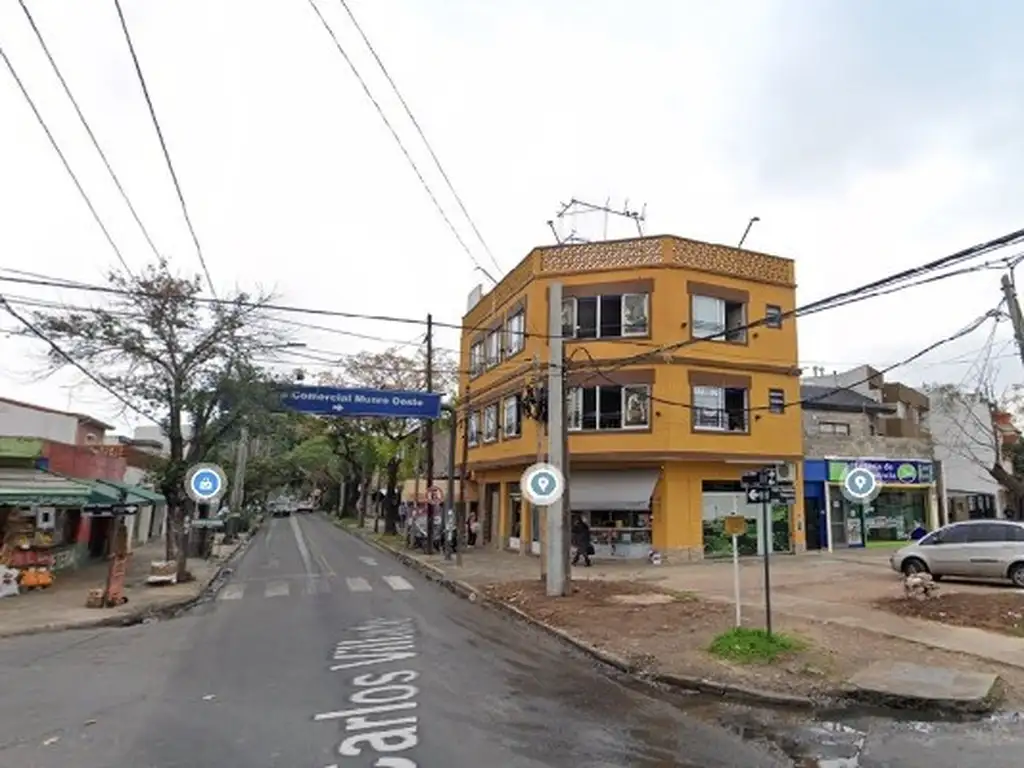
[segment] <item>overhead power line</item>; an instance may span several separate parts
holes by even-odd
[[[415,128],[440,174],[464,216],[500,275],[503,270],[470,214],[440,161],[420,124],[376,50],[356,18],[347,0],[339,0],[348,15],[352,23],[387,80],[412,124]]]
[[[37,121],[45,133],[53,149],[56,153],[90,212],[119,261],[128,274],[133,274],[125,258],[99,214],[94,204],[75,173],[34,101],[28,92],[25,85],[2,46],[0,46],[0,55],[24,98],[31,109]]]
[[[120,0],[114,0],[122,31],[132,59],[137,78],[140,84],[161,148],[162,153],[176,192],[186,224],[194,244],[200,264],[206,278],[211,293],[215,298],[217,294],[195,227],[192,222],[182,188],[173,164],[164,136],[135,48],[121,5]]]
[[[52,55],[48,46],[27,5],[25,0],[18,0],[24,14],[64,91],[74,108],[81,123],[98,153],[108,173],[155,256],[160,259],[160,254],[149,232],[143,223],[136,209],[117,175],[71,90],[60,68]]]
[[[937,349],[972,333],[990,319],[998,318],[998,308],[987,312],[956,332],[927,346],[908,357],[874,372],[862,379],[846,385],[830,388],[823,394],[775,405],[759,406],[748,406],[744,411],[751,412],[779,410],[816,403],[842,391],[855,391],[858,386],[868,383],[878,374],[885,374],[896,369],[910,364]],[[648,395],[648,399],[652,402],[694,410],[700,408],[689,403]],[[598,377],[616,386],[620,385],[604,371],[597,368],[583,368],[583,372],[592,371],[593,373],[588,380]],[[584,347],[582,351],[593,361],[589,352]],[[582,370],[571,366],[570,371]]]
[[[32,334],[47,344],[53,352],[63,360],[77,369],[93,383],[110,394],[127,408],[159,425],[163,423],[146,409],[140,407],[131,401],[127,396],[116,389],[76,360],[33,323],[15,310],[2,294],[0,294],[0,305]]]
[[[331,38],[337,50],[345,61],[382,120],[435,207],[449,229],[476,269],[490,279],[495,285],[498,281],[481,264],[456,228],[413,158],[353,61],[342,45],[336,34],[322,13],[314,0],[307,0],[310,6]]]

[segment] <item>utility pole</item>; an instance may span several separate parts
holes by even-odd
[[[549,311],[549,363],[547,395],[547,406],[549,449],[549,462],[565,474],[565,440],[564,349],[562,335],[562,283],[553,281],[548,287]],[[569,582],[566,576],[568,568],[568,551],[564,521],[567,509],[564,495],[546,508],[547,553],[546,593],[550,597],[564,596],[569,593]],[[568,487],[568,476],[565,483]]]
[[[447,460],[447,477],[444,509],[446,510],[445,518],[454,517],[455,533],[455,557],[457,566],[462,566],[463,547],[465,546],[465,509],[460,505],[456,507],[454,486],[455,478],[455,455],[457,446],[458,426],[457,409],[453,406],[449,412],[450,421],[449,428],[449,446]]]
[[[463,522],[466,518],[466,503],[465,492],[467,479],[468,449],[471,391],[467,384],[465,400],[461,407],[463,423],[463,436],[460,460],[459,481],[459,505],[463,511]],[[482,546],[483,529],[479,524],[479,500],[478,503],[478,539],[477,546]],[[456,409],[455,413],[457,417],[459,409]]]
[[[1023,363],[1024,361],[1024,320],[1016,292],[1012,274],[1006,274],[1001,277],[1002,290],[1007,304],[1007,308],[1011,321],[1018,351]]]
[[[247,425],[243,424],[240,428],[238,442],[236,448],[236,463],[233,483],[231,488],[229,504],[232,518],[227,521],[227,526],[232,526],[231,519],[241,514],[244,497],[244,482],[249,452],[249,433]],[[227,532],[229,536],[233,536],[234,530],[230,527]]]
[[[547,583],[547,550],[550,544],[547,540],[547,518],[549,513],[545,508],[533,506],[531,511],[532,515],[543,514],[545,535],[541,537],[540,576],[542,582]],[[547,420],[535,419],[537,437],[536,442],[536,462],[540,463],[545,461],[544,443],[547,436]],[[536,354],[533,356],[532,379],[533,385],[536,391],[540,377],[540,356]]]
[[[433,486],[434,476],[434,425],[433,420],[426,420],[425,426],[426,434],[426,482],[428,490]],[[429,393],[433,392],[433,326],[432,315],[428,313],[427,318],[426,345],[426,362],[425,366],[426,390]],[[428,498],[426,508],[427,512],[426,527],[427,540],[425,547],[426,554],[432,554],[434,538],[434,509]]]

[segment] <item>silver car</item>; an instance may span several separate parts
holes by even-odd
[[[893,553],[889,561],[893,569],[904,574],[927,572],[937,579],[947,576],[968,578],[1009,580],[1019,587],[1024,588],[1024,524],[1012,521],[987,519],[953,523],[935,531]]]

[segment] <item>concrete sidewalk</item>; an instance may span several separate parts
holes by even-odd
[[[135,548],[133,552],[125,582],[125,594],[129,602],[113,608],[85,608],[88,589],[105,586],[109,565],[107,561],[94,563],[65,575],[58,574],[52,587],[44,590],[34,590],[0,600],[0,637],[49,631],[126,623],[186,605],[200,596],[213,580],[225,563],[247,539],[243,538],[239,544],[220,547],[212,559],[188,559],[188,569],[195,578],[190,582],[164,586],[150,586],[145,583],[151,561],[164,559],[165,546],[162,541]]]
[[[778,556],[772,560],[772,612],[814,622],[845,626],[915,643],[938,650],[958,653],[1024,670],[1024,639],[973,628],[951,626],[924,620],[902,617],[870,606],[871,599],[899,592],[899,578],[888,566],[888,552],[866,550],[834,554],[814,553],[797,556]],[[717,602],[733,602],[732,563],[714,562],[653,566],[646,562],[596,562],[592,568],[573,568],[573,579],[648,581],[662,589],[689,594]],[[444,557],[405,550],[407,554],[442,571],[449,578],[477,587],[490,584],[541,579],[541,559],[515,553],[473,548],[464,553],[462,568]],[[746,560],[741,569],[741,602],[748,612],[763,612],[762,560]],[[372,535],[372,524],[363,531]]]

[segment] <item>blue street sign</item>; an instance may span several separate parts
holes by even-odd
[[[366,389],[358,388],[352,389],[315,386],[294,386],[284,390],[281,396],[282,404],[287,408],[307,414],[346,417],[371,417],[417,419],[438,419],[441,412],[441,394],[411,391]]]
[[[218,499],[226,490],[227,484],[224,472],[219,466],[212,464],[200,464],[192,467],[187,474],[185,480],[186,491],[191,498],[198,503],[206,503]]]

